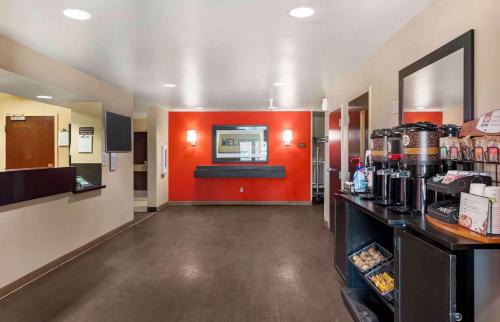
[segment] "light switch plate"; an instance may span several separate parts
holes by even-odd
[[[395,101],[394,99],[392,106],[392,110],[393,114],[398,114],[399,112],[399,101],[397,98]]]

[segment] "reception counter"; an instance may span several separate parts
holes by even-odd
[[[101,184],[89,186],[84,188],[77,187],[76,180],[78,172],[78,167],[70,166],[71,167],[47,168],[23,169],[0,172],[0,206],[40,198],[71,192],[77,194],[105,188],[107,186]]]
[[[334,199],[334,266],[346,285],[342,290],[342,296],[347,307],[356,321],[396,321],[400,322],[435,321],[474,321],[479,322],[494,321],[500,314],[500,304],[496,300],[500,292],[500,244],[486,244],[449,233],[428,223],[424,217],[398,214],[374,203],[349,194],[337,193]],[[393,267],[395,282],[394,300],[389,300],[375,291],[361,272],[348,260],[348,256],[373,242],[377,243],[393,254]]]

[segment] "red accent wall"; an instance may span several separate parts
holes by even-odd
[[[403,123],[414,123],[418,122],[425,121],[431,122],[439,126],[441,126],[443,122],[443,113],[441,112],[404,112],[403,115]]]
[[[277,112],[169,112],[169,201],[309,201],[311,193],[311,112]],[[194,171],[197,165],[212,165],[212,125],[267,125],[269,129],[269,161],[266,165],[284,165],[287,177],[283,179],[228,179],[194,178]],[[196,129],[198,140],[196,146],[189,145],[186,140],[186,133],[187,129]],[[285,128],[293,131],[293,141],[291,146],[284,146],[282,139],[282,133]],[[307,148],[299,148],[297,143],[305,143]],[[217,165],[234,165],[234,163],[217,163]],[[244,192],[240,194],[240,187],[244,187]]]

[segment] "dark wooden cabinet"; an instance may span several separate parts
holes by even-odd
[[[400,322],[447,321],[454,322],[456,311],[456,256],[414,235],[402,230],[395,230],[395,255],[396,285],[395,320]]]
[[[347,246],[346,234],[347,230],[347,218],[346,214],[345,203],[343,199],[339,197],[334,197],[332,200],[333,204],[332,208],[334,212],[333,220],[334,238],[334,264],[335,268],[344,282],[346,284],[347,272],[347,263],[348,263],[346,246]]]

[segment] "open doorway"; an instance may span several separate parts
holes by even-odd
[[[325,150],[328,139],[325,135],[325,112],[314,111],[312,117],[313,140],[312,159],[312,199],[314,203],[321,204],[324,202],[324,195],[325,185],[324,181],[325,165]]]
[[[148,193],[148,173],[147,144],[148,140],[147,125],[147,119],[133,119],[134,135],[134,213],[147,213]]]

